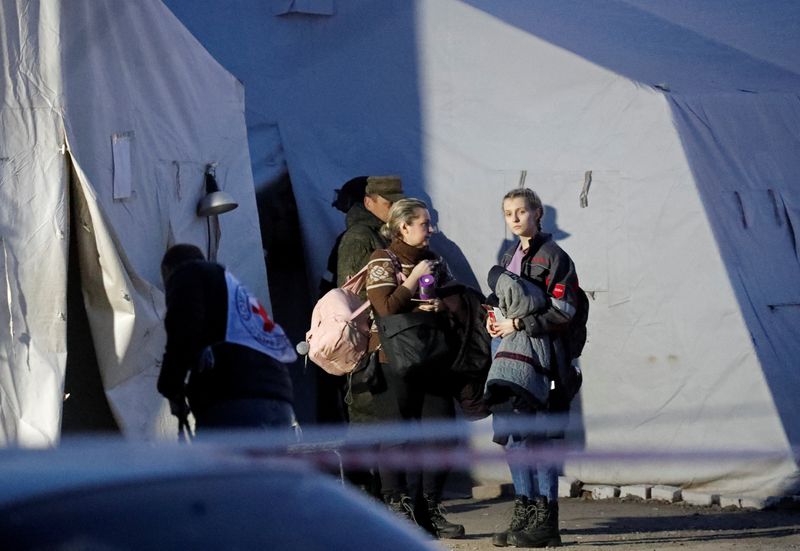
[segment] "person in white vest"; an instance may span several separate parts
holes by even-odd
[[[227,428],[288,428],[296,423],[292,404],[293,390],[286,364],[296,360],[296,354],[282,328],[272,320],[259,302],[232,274],[219,264],[207,261],[199,248],[189,244],[178,244],[168,249],[162,260],[161,271],[165,287],[167,311],[165,321],[167,341],[157,385],[158,391],[170,401],[172,413],[183,421],[190,410],[194,415],[198,432]]]

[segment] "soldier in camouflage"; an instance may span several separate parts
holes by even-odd
[[[401,180],[398,176],[369,176],[367,182],[363,203],[355,203],[346,214],[346,230],[341,239],[338,251],[337,274],[337,287],[342,285],[365,266],[374,251],[385,248],[388,244],[380,232],[381,227],[388,218],[389,210],[394,202],[405,197]],[[349,419],[351,423],[369,423],[377,421],[372,394],[368,389],[358,392],[350,392],[347,401]],[[377,467],[369,472],[351,473],[351,480],[376,497],[380,497],[380,484]],[[362,292],[362,298],[366,300],[365,288]]]

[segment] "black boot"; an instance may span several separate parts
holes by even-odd
[[[528,506],[528,500],[527,496],[517,496],[514,503],[514,507],[510,524],[508,529],[502,532],[493,534],[492,542],[494,546],[503,547],[508,546],[508,537],[510,533],[524,529],[528,523],[528,515],[531,511]]]
[[[414,524],[417,524],[414,512],[413,501],[407,494],[397,494],[395,495],[385,495],[384,500],[390,510],[400,517]]]
[[[549,502],[545,496],[538,496],[529,501],[529,508],[532,514],[528,523],[523,530],[511,532],[508,537],[508,543],[517,547],[539,548],[561,546],[561,540],[559,532],[558,511],[558,505],[557,501]]]
[[[426,494],[424,497],[428,518],[429,519],[433,535],[439,538],[448,538],[453,539],[465,536],[465,526],[448,521],[444,515],[446,511],[438,498]]]

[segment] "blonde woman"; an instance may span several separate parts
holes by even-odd
[[[443,312],[443,302],[437,298],[425,301],[419,299],[420,278],[426,275],[434,276],[437,287],[447,283],[452,277],[443,259],[428,248],[434,229],[427,206],[422,200],[407,198],[394,203],[381,233],[390,241],[389,250],[379,250],[373,253],[368,264],[367,293],[375,316],[381,317],[399,313],[416,311]],[[383,392],[373,393],[377,417],[383,421],[404,421],[439,418],[454,418],[455,412],[453,400],[449,385],[447,365],[431,365],[403,377],[393,370],[382,350],[378,350],[380,366],[386,384]],[[441,506],[441,494],[448,471],[421,472],[421,487],[425,506],[415,510],[416,499],[408,494],[407,473],[379,464],[383,498],[393,511],[419,524],[438,537],[454,538],[464,536],[464,526],[448,522]],[[382,451],[403,450],[407,444],[381,445]],[[370,343],[370,352],[379,348],[378,333],[373,333]],[[398,269],[406,276],[403,282],[398,283]]]
[[[549,336],[552,344],[549,373],[556,373],[558,362],[569,362],[561,336],[567,328],[576,308],[578,281],[573,261],[541,228],[544,210],[541,200],[532,189],[518,188],[507,193],[502,200],[503,215],[508,229],[519,239],[504,255],[502,267],[543,290],[547,296],[547,307],[519,317],[494,322],[487,318],[487,330],[492,337],[505,337],[517,332],[524,332],[531,337]],[[556,467],[551,464],[520,465],[511,463],[510,467],[516,495],[514,512],[508,529],[493,536],[495,546],[540,547],[560,545],[557,496],[558,484]],[[544,445],[547,437],[540,434],[523,434],[499,435],[494,438],[510,451]],[[535,407],[521,408],[513,395],[508,398],[518,405],[512,408],[502,403],[490,405],[496,423],[502,419],[502,415],[533,414],[537,412]],[[557,385],[555,391],[551,390],[547,403],[541,407],[546,411],[566,411],[570,401],[559,398]],[[501,357],[499,352],[494,361]]]

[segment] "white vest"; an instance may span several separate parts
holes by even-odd
[[[228,312],[225,342],[233,343],[248,347],[263,353],[283,363],[291,363],[297,359],[296,353],[284,331],[279,325],[270,319],[266,311],[256,298],[226,269],[225,274],[228,302]]]

